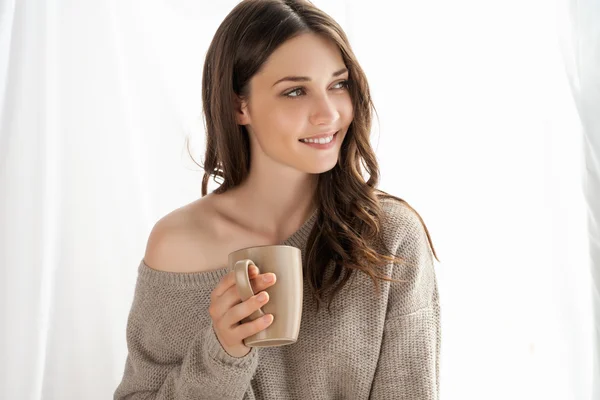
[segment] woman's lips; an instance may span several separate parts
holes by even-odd
[[[316,149],[323,150],[331,148],[334,146],[337,140],[337,135],[339,131],[338,131],[333,134],[333,137],[331,141],[327,143],[316,143],[304,142],[300,140],[299,141],[303,144]]]

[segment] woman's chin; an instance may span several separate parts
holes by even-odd
[[[312,174],[320,174],[329,171],[334,168],[337,163],[337,159],[331,162],[325,163],[314,164],[307,166],[303,166],[305,167],[300,169],[304,171],[304,172]]]

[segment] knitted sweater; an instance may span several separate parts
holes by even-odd
[[[440,311],[432,255],[423,226],[415,213],[397,200],[382,200],[384,212],[383,237],[389,249],[407,261],[399,264],[389,263],[384,271],[387,276],[407,281],[400,283],[383,281],[379,298],[370,276],[359,271],[334,298],[329,313],[325,303],[316,314],[316,303],[305,281],[301,325],[297,343],[278,347],[253,348],[245,357],[234,358],[224,351],[214,332],[208,310],[211,292],[229,269],[189,273],[173,273],[151,269],[141,260],[126,332],[128,351],[122,379],[114,394],[114,399],[271,399],[275,400],[296,399],[389,399],[426,400],[439,399]],[[282,243],[300,248],[305,263],[305,247],[308,236],[316,220],[316,211],[298,230]]]

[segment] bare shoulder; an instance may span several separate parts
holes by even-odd
[[[152,269],[169,272],[200,272],[224,267],[226,262],[218,253],[219,249],[215,242],[219,241],[215,231],[217,215],[209,195],[177,209],[164,216],[157,221],[152,229],[148,239],[143,262]]]

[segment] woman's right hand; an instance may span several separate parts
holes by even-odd
[[[249,353],[251,348],[243,344],[243,339],[262,331],[272,323],[273,318],[272,314],[267,314],[250,322],[240,324],[241,320],[249,316],[268,302],[268,293],[262,291],[275,283],[276,278],[274,273],[258,274],[258,268],[254,265],[250,265],[248,271],[252,288],[255,295],[242,303],[235,281],[235,272],[231,271],[223,277],[211,293],[211,303],[209,307],[209,313],[211,317],[215,333],[223,349],[230,355],[234,357],[243,357]],[[259,299],[263,292],[265,296],[264,300]]]

